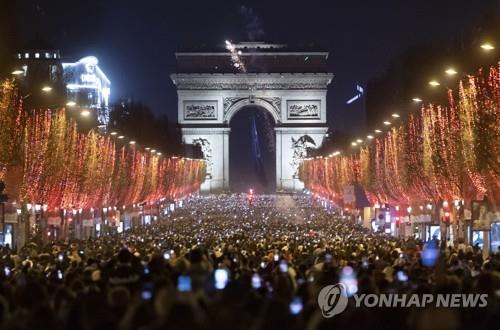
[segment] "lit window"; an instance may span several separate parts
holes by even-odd
[[[46,51],[45,56],[46,58],[50,58],[50,54],[47,52]]]
[[[40,53],[35,53],[35,58],[40,58]]]
[[[25,58],[28,59],[29,57],[29,53],[25,53]]]
[[[58,58],[58,57],[56,53],[54,53],[53,56],[53,58]]]
[[[21,59],[22,56],[21,53],[18,53],[17,57],[19,58],[17,59]]]

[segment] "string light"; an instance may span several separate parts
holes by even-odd
[[[487,194],[493,204],[500,204],[499,196],[491,192],[500,190],[500,180],[494,169],[496,155],[490,151],[495,150],[500,122],[499,108],[491,105],[500,103],[500,78],[499,67],[492,67],[488,70],[482,70],[475,76],[468,76],[459,82],[458,92],[449,91],[447,106],[427,104],[416,113],[411,113],[401,126],[392,128],[383,135],[367,135],[367,139],[374,141],[346,155],[324,159],[317,158],[303,161],[299,167],[299,176],[308,190],[323,196],[342,196],[345,185],[361,184],[364,188],[368,198],[373,203],[379,199],[390,204],[419,205],[419,209],[431,211],[433,206],[427,201],[442,199],[456,201],[467,199],[480,199]],[[358,146],[358,142],[352,141],[352,147]],[[380,134],[381,130],[375,128],[374,132]]]

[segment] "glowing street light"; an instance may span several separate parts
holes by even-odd
[[[48,86],[44,86],[42,89],[43,92],[48,93],[52,91],[52,87]]]
[[[152,154],[153,153],[157,151],[155,149],[151,149]]]
[[[352,142],[351,145],[353,146],[357,146],[357,143],[356,142]]]
[[[483,50],[487,51],[491,51],[492,50],[496,48],[491,44],[489,43],[484,43],[480,46]]]
[[[163,154],[161,152],[157,152],[157,155],[160,156]]]
[[[118,139],[124,139],[124,135],[120,135],[119,137],[118,135]]]
[[[81,112],[81,116],[84,117],[88,117],[90,115],[90,111],[88,110],[82,110]]]
[[[372,139],[374,139],[374,136],[372,135],[367,135],[367,138],[371,140]]]
[[[398,118],[401,116],[397,113],[393,113],[391,116],[394,118]]]
[[[439,82],[435,80],[430,80],[428,84],[433,87],[436,87],[440,85],[440,84]]]
[[[391,125],[391,122],[389,121],[384,121],[383,124],[387,126]]]
[[[109,134],[113,136],[114,136],[118,134],[118,133],[114,131]]]
[[[128,142],[130,143],[129,144],[133,145],[136,144],[136,141],[132,140]]]
[[[145,150],[150,150],[150,147],[146,147]]]
[[[66,104],[67,105],[65,106],[72,107],[76,106],[76,102],[72,101],[68,101]]]
[[[457,74],[458,73],[455,69],[451,68],[447,68],[449,69],[445,70],[445,72],[448,76],[452,76]]]
[[[412,100],[413,102],[418,103],[422,102],[422,99],[418,98],[419,97],[414,97]]]
[[[17,69],[13,71],[10,73],[13,75],[20,75],[24,73],[24,70]]]
[[[382,133],[382,131],[378,129],[375,129],[374,132],[378,134],[381,133]]]
[[[357,143],[361,143],[364,141],[361,139],[357,139],[356,141]]]

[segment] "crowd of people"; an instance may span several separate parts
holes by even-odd
[[[498,328],[500,313],[500,255],[493,253],[485,259],[478,248],[462,244],[439,250],[439,242],[423,242],[413,239],[397,239],[384,234],[374,233],[331,209],[325,209],[307,195],[255,195],[250,199],[245,195],[191,196],[182,207],[149,225],[87,241],[55,242],[44,246],[29,244],[18,251],[2,248],[0,263],[0,329],[7,329],[256,329],[391,329],[481,329]],[[345,281],[349,293],[488,293],[488,305],[481,308],[356,308],[351,298],[344,312],[332,318],[323,317],[317,301],[319,291],[325,286]]]

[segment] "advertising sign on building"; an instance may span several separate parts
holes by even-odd
[[[355,194],[355,190],[353,185],[348,185],[350,186],[345,186],[344,189],[343,199],[345,203],[354,203],[356,200]]]

